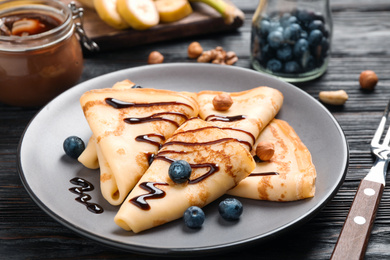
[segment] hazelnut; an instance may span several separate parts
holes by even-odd
[[[369,90],[373,90],[375,87],[378,81],[378,78],[375,72],[370,70],[367,70],[360,73],[359,82],[362,89]]]
[[[201,46],[199,42],[192,42],[188,47],[188,57],[192,59],[195,59],[199,57],[203,52],[203,48]]]
[[[225,93],[221,93],[223,94],[219,94],[214,97],[212,102],[214,107],[217,111],[225,111],[229,109],[232,106],[233,102],[233,101],[229,94]]]
[[[238,58],[235,52],[233,51],[230,51],[226,52],[225,62],[227,65],[231,65],[235,64],[238,60]]]
[[[275,151],[274,146],[274,144],[270,142],[259,142],[256,148],[256,154],[259,158],[260,160],[265,161],[269,161],[273,156]]]
[[[148,64],[155,64],[162,63],[164,59],[164,57],[161,53],[157,51],[154,51],[150,53],[148,59]]]
[[[343,105],[348,99],[348,94],[343,90],[340,90],[336,91],[321,91],[319,94],[319,98],[323,103],[331,105]]]
[[[203,63],[207,63],[211,61],[212,60],[213,52],[211,51],[204,51],[197,59],[197,61]]]

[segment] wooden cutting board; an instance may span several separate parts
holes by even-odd
[[[138,31],[133,29],[119,30],[113,28],[109,26],[102,21],[93,9],[84,8],[84,29],[89,37],[99,45],[101,51],[127,48],[139,45],[164,41],[198,35],[203,35],[217,32],[221,32],[234,30],[243,25],[244,21],[238,18],[231,24],[226,24],[220,14],[210,7],[202,3],[193,3],[193,13],[187,17],[179,21],[171,23],[161,24],[144,31]],[[61,0],[67,4],[73,0]],[[77,6],[83,6],[76,1]]]

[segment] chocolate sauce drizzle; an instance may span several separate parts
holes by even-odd
[[[227,138],[223,138],[216,140],[211,141],[203,142],[190,143],[182,141],[174,141],[166,142],[163,146],[163,147],[171,145],[179,145],[188,146],[207,145],[211,145],[223,142],[233,141],[237,141],[248,146],[250,148],[252,147],[251,143],[246,141],[240,140],[235,138],[225,137]]]
[[[156,113],[146,117],[137,117],[125,118],[124,121],[129,124],[137,124],[150,122],[155,121],[162,121],[169,122],[177,127],[181,126],[177,122],[171,119],[163,117],[165,115],[175,115],[183,117],[186,121],[187,120],[187,116],[185,114],[177,112],[159,112],[161,113]]]
[[[244,115],[229,116],[215,115],[210,115],[206,117],[205,121],[210,121],[210,122],[214,121],[229,122],[233,122],[241,120],[246,119],[246,116]],[[251,138],[254,144],[256,140],[256,139],[254,135],[251,133],[247,131],[241,129],[228,127],[220,127],[220,129],[226,130],[230,130],[242,132],[246,134],[251,137]]]
[[[103,208],[99,205],[95,203],[91,203],[89,202],[92,198],[89,194],[85,194],[85,192],[94,190],[94,186],[91,183],[84,179],[77,177],[74,178],[70,180],[70,182],[75,185],[82,186],[80,187],[73,187],[68,190],[72,192],[79,195],[80,196],[74,199],[86,206],[89,211],[96,214],[100,214],[104,212]]]
[[[141,195],[130,199],[130,202],[143,210],[150,210],[150,206],[147,202],[146,200],[151,199],[156,199],[165,197],[166,193],[162,190],[154,186],[157,185],[168,185],[168,183],[145,182],[144,182],[138,185],[140,186],[139,187],[149,192],[148,194]]]
[[[107,104],[117,109],[135,107],[143,107],[162,106],[179,105],[183,105],[193,109],[192,106],[189,105],[185,103],[174,101],[161,102],[141,103],[136,103],[123,101],[113,98],[106,98],[105,100]]]
[[[206,117],[205,121],[217,121],[228,122],[232,122],[242,120],[246,118],[246,116],[242,115],[230,116],[214,115],[210,115]]]
[[[160,143],[165,141],[165,136],[157,133],[149,133],[151,134],[140,135],[135,138],[135,140],[141,142],[145,142],[149,143],[158,147],[158,149],[161,149],[162,144]],[[160,142],[154,140],[150,138],[152,137],[156,137],[160,139]]]
[[[172,124],[179,128],[180,124],[174,120],[163,116],[168,115],[172,115],[182,117],[186,122],[189,118],[184,114],[179,112],[165,111],[163,112],[155,113],[149,116],[145,117],[133,117],[125,118],[124,121],[129,124],[139,124],[156,121],[164,121]],[[179,105],[183,105],[192,109],[194,108],[185,103],[173,101],[165,102],[139,103],[127,102],[112,98],[106,98],[105,101],[107,104],[117,109],[129,108],[134,107],[145,107],[160,106]],[[152,133],[136,136],[135,140],[139,142],[146,142],[150,144],[154,145],[161,150],[162,144],[165,140],[165,136],[157,133]],[[150,165],[154,159],[154,154],[146,153],[147,157]],[[155,141],[150,137],[158,137],[161,141]]]
[[[265,172],[261,173],[251,173],[248,177],[264,176],[266,176],[279,175],[279,173],[277,172]]]
[[[209,168],[208,172],[202,175],[197,178],[188,180],[188,184],[194,184],[198,183],[202,181],[213,174],[219,170],[219,166],[217,164],[211,163],[204,163],[202,164],[190,164],[191,168]],[[155,160],[159,160],[157,159],[163,160],[169,163],[173,163],[175,160],[170,158],[166,156],[164,156],[159,153],[155,158]]]

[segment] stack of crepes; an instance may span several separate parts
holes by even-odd
[[[86,118],[93,133],[85,150],[78,160],[87,167],[94,169],[100,168],[100,186],[103,197],[112,205],[121,205],[115,219],[116,224],[126,230],[131,230],[136,233],[180,218],[188,207],[193,206],[203,207],[226,193],[236,196],[260,200],[281,201],[290,201],[313,197],[315,192],[316,171],[311,159],[311,154],[290,125],[286,122],[275,118],[283,104],[283,95],[279,90],[264,86],[236,93],[228,93],[234,102],[227,111],[217,111],[211,102],[221,91],[203,91],[198,93],[180,92],[147,88],[135,88],[131,81],[127,80],[115,84],[112,88],[92,90],[85,93],[80,100]],[[189,181],[183,184],[173,183],[168,174],[169,165],[176,160],[184,160],[191,164],[192,172]],[[270,160],[262,161],[254,156],[257,143],[265,141],[270,142],[274,145],[274,154]]]

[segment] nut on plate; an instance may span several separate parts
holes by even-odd
[[[343,90],[340,90],[336,91],[321,91],[319,94],[319,98],[323,103],[331,105],[343,105],[348,99],[348,94]]]
[[[218,111],[225,111],[229,109],[232,106],[233,102],[233,101],[230,95],[226,93],[222,93],[215,96],[212,101],[214,108]]]
[[[192,42],[188,47],[187,53],[188,51],[188,57],[192,59],[196,59],[197,58],[203,53],[203,49],[199,42]]]
[[[256,148],[256,154],[259,159],[263,161],[269,161],[273,156],[275,151],[274,146],[274,144],[270,142],[259,142]]]
[[[370,70],[367,70],[360,73],[359,82],[362,89],[369,90],[373,90],[377,84],[378,82],[378,77],[375,72]]]
[[[161,53],[157,51],[154,51],[150,53],[148,59],[148,64],[158,64],[163,62],[164,61],[164,57]]]

